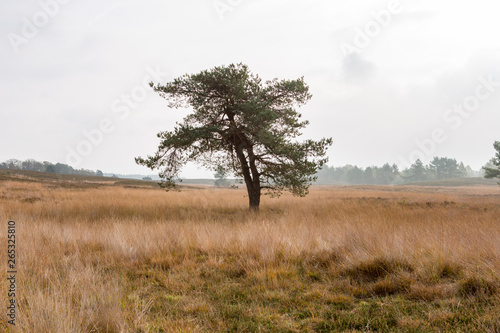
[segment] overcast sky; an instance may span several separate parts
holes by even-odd
[[[426,163],[434,156],[449,156],[478,169],[494,156],[493,142],[500,139],[500,32],[499,4],[492,0],[462,1],[441,0],[397,1],[352,0],[348,1],[244,0],[130,1],[104,0],[2,1],[0,8],[0,66],[1,76],[0,161],[12,158],[68,163],[79,168],[100,169],[106,172],[151,174],[150,170],[135,164],[134,157],[155,153],[158,143],[156,132],[170,129],[190,111],[168,109],[166,101],[143,87],[143,82],[166,82],[185,73],[193,73],[216,66],[242,62],[264,79],[293,79],[303,76],[313,95],[312,101],[299,110],[311,123],[304,133],[304,138],[332,137],[334,144],[329,151],[330,165],[356,164],[360,166],[381,165],[387,161],[403,166],[419,157]],[[214,174],[190,165],[183,173],[184,177],[206,177]]]

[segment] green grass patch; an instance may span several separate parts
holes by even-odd
[[[195,265],[178,263],[179,269],[165,270],[152,264],[138,272],[127,274],[130,294],[124,303],[130,314],[148,307],[144,314],[146,323],[155,323],[157,330],[172,331],[165,323],[187,323],[201,331],[234,332],[462,332],[496,332],[500,326],[499,316],[500,300],[496,283],[475,278],[457,278],[456,266],[444,267],[437,282],[419,278],[413,267],[401,261],[382,259],[371,260],[345,270],[345,275],[333,275],[322,267],[310,267],[304,272],[304,264],[296,260],[295,264],[275,262],[265,267],[242,267],[235,264],[237,257],[214,266],[207,261],[198,261]]]

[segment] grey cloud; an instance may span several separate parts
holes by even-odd
[[[368,79],[375,73],[377,68],[375,64],[362,58],[359,54],[355,53],[351,53],[343,59],[342,67],[343,75],[344,79],[348,82],[358,82],[363,81]]]

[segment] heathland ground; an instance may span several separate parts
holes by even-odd
[[[148,182],[9,172],[0,169],[0,216],[5,236],[1,239],[0,263],[7,265],[7,221],[16,220],[17,254],[17,317],[15,329],[7,323],[6,310],[0,314],[0,332],[344,332],[500,332],[500,187],[493,185],[459,186],[387,186],[313,187],[306,199],[284,195],[278,199],[263,198],[260,214],[249,213],[244,190],[184,187],[180,192],[167,192]],[[6,309],[8,280],[0,279],[0,305]]]

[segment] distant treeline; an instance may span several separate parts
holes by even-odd
[[[375,166],[363,168],[356,166],[348,165],[340,167],[336,167],[324,166],[317,174],[318,178],[316,183],[321,184],[342,184],[351,185],[364,184],[377,185],[400,184],[422,181],[426,181],[450,178],[465,177],[479,177],[483,176],[482,172],[472,170],[470,166],[466,166],[462,163],[459,163],[454,159],[443,157],[435,157],[428,165],[424,165],[419,159],[409,168],[400,171],[396,164],[391,165],[387,163],[380,167]],[[105,176],[101,170],[75,169],[68,165],[60,163],[54,164],[46,161],[42,162],[31,159],[23,161],[15,159],[11,159],[4,162],[0,162],[0,169],[26,170],[59,174],[69,174],[93,176]],[[151,177],[144,177],[148,181]]]
[[[75,169],[70,166],[65,164],[59,163],[54,164],[46,161],[41,162],[31,159],[26,160],[22,161],[15,159],[11,159],[4,162],[0,162],[0,169],[4,169],[23,170],[43,172],[58,174],[70,174],[92,176],[104,176],[102,171],[99,170],[95,171],[84,169]]]
[[[341,167],[334,167],[324,166],[318,173],[317,183],[324,184],[377,184],[381,185],[396,184],[402,184],[423,181],[427,181],[450,178],[467,177],[482,177],[481,171],[474,171],[470,166],[466,166],[462,163],[458,163],[455,159],[444,157],[435,157],[428,165],[424,165],[419,159],[410,167],[400,171],[396,164],[391,165],[387,163],[380,167],[376,166],[361,168],[356,166],[348,165]]]

